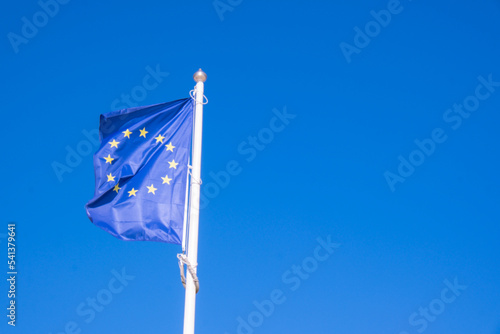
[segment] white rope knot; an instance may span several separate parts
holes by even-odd
[[[192,166],[190,165],[188,165],[188,172],[191,177],[191,184],[196,184],[200,185],[202,184],[202,180],[201,179],[197,179],[193,177],[192,172],[191,174]]]
[[[200,102],[196,101],[196,96],[195,98],[196,90],[196,86],[194,89],[190,91],[190,97],[198,104],[204,104],[202,105],[208,104],[208,99],[204,94],[203,97],[203,102]]]
[[[195,270],[198,264],[192,265],[185,254],[178,254],[177,256],[179,260],[179,264],[181,279],[182,285],[183,283],[184,288],[186,288],[186,279],[184,273],[184,264],[186,265],[187,269],[192,277],[196,287],[196,293],[198,293],[199,289],[199,281]]]

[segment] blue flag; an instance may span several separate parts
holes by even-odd
[[[95,181],[95,197],[86,204],[87,215],[93,223],[119,239],[166,242],[180,244],[182,236],[188,165],[191,144],[193,123],[193,109],[194,101],[190,98],[150,106],[125,109],[101,115],[99,128],[101,145],[94,157]]]

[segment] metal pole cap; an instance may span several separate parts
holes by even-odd
[[[193,76],[194,81],[197,82],[205,82],[207,78],[207,77],[206,73],[201,70],[201,67]]]

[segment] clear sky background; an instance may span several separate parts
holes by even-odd
[[[187,97],[194,84],[192,75],[200,66],[207,73],[202,165],[203,193],[207,204],[200,214],[199,269],[201,289],[197,299],[196,333],[269,333],[500,334],[500,209],[500,131],[500,1],[485,1],[359,0],[346,2],[322,1],[218,1],[114,1],[53,3],[22,0],[5,4],[0,16],[2,31],[2,160],[0,265],[0,333],[125,333],[182,333],[184,298],[176,257],[181,246],[160,243],[120,241],[90,223],[83,206],[94,194],[92,154],[98,147],[93,138],[100,114],[131,105],[148,105]],[[17,327],[7,326],[7,223],[17,223]],[[237,161],[239,170],[217,186],[214,175],[226,170],[229,161]]]

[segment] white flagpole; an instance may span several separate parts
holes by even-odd
[[[194,80],[196,81],[195,94],[196,103],[195,112],[194,133],[192,159],[192,166],[191,177],[189,229],[188,235],[187,256],[189,263],[193,266],[196,274],[198,244],[199,214],[200,188],[202,136],[203,107],[204,91],[204,86],[207,76],[200,68],[193,76]],[[196,287],[192,276],[188,271],[186,277],[185,309],[184,316],[184,334],[194,334],[195,320]]]

